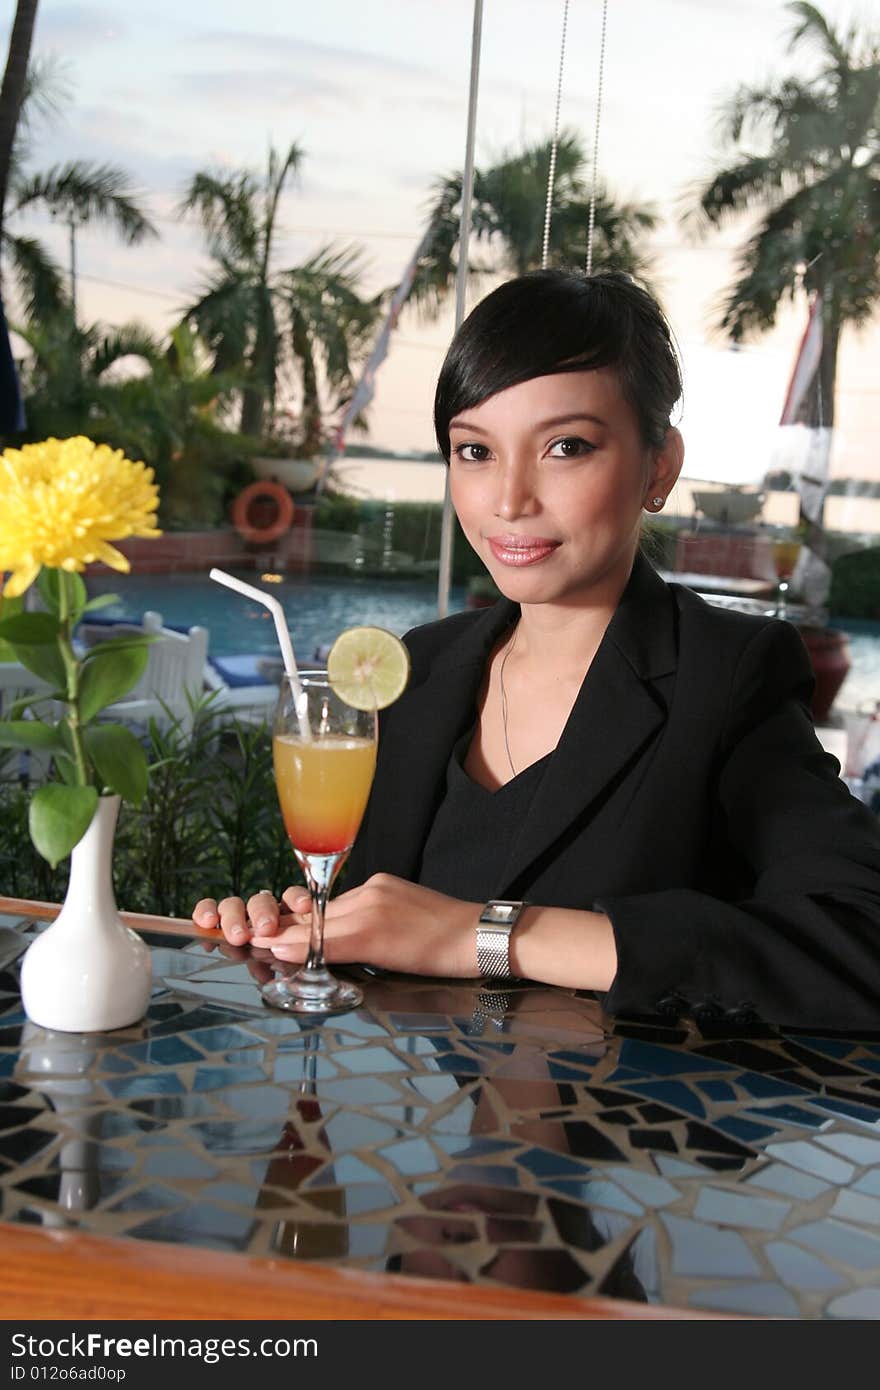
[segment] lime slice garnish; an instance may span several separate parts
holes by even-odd
[[[327,677],[337,696],[356,709],[383,709],[391,704],[403,693],[409,677],[410,660],[407,648],[397,636],[380,627],[364,626],[345,629],[333,643],[327,659]]]

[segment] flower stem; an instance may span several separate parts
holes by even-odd
[[[74,758],[79,786],[88,786],[91,780],[86,760],[79,718],[79,681],[80,667],[72,647],[71,632],[72,625],[66,572],[59,570],[59,610],[58,615],[61,627],[57,641],[67,677],[67,697],[68,712],[66,720],[71,737]]]

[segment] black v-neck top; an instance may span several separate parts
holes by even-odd
[[[437,811],[423,851],[419,882],[423,885],[467,901],[484,902],[500,893],[509,852],[518,829],[529,808],[552,754],[548,754],[494,791],[490,791],[473,780],[465,770],[464,763],[475,729],[473,725],[455,744],[447,768],[445,795]]]

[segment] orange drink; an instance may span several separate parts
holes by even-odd
[[[800,540],[782,539],[773,541],[773,550],[774,564],[777,575],[780,579],[790,579],[793,573],[800,555],[801,545]]]
[[[273,739],[274,769],[279,801],[286,830],[294,848],[301,853],[326,855],[343,853],[350,848],[356,836],[368,799],[376,762],[376,744],[374,739],[340,734],[318,734],[307,743],[293,733],[279,733]]]

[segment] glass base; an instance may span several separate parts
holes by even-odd
[[[271,1007],[301,1016],[323,1017],[341,1014],[357,1007],[363,1002],[363,991],[357,986],[348,982],[338,980],[325,971],[317,972],[308,972],[303,969],[290,976],[277,977],[261,988],[261,996],[264,1002]]]

